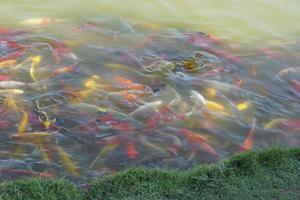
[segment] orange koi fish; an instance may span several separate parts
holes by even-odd
[[[235,84],[237,87],[241,87],[243,84],[243,79],[239,78],[237,78],[235,82]]]
[[[10,67],[16,65],[17,63],[17,61],[15,60],[5,60],[7,61],[0,62],[0,68],[6,67]]]
[[[132,159],[136,159],[139,154],[136,148],[133,144],[129,143],[131,144],[127,144],[126,147],[127,156],[131,159],[134,160]]]
[[[206,139],[199,135],[185,128],[181,128],[180,131],[180,132],[186,139],[194,144],[198,145],[202,147],[210,154],[214,156],[218,156],[217,152],[215,150],[206,140]]]
[[[52,77],[60,74],[66,73],[70,73],[74,71],[76,67],[73,65],[69,66],[65,66],[57,69],[53,71],[51,75]]]
[[[242,145],[240,149],[240,151],[247,151],[252,149],[254,144],[253,140],[255,135],[255,131],[257,123],[257,119],[254,117],[252,120],[252,126],[249,132],[248,133],[247,137]]]

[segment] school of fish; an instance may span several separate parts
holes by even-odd
[[[195,164],[215,162],[231,154],[277,145],[290,147],[300,145],[300,70],[299,43],[293,41],[294,54],[290,55],[283,50],[288,46],[257,47],[252,49],[211,34],[173,29],[166,29],[153,23],[125,20],[99,21],[88,21],[77,24],[69,19],[44,18],[23,19],[16,28],[0,27],[0,176],[6,179],[13,179],[23,177],[34,177],[49,178],[66,177],[72,180],[78,180],[101,176],[134,166],[180,168],[189,168]]]

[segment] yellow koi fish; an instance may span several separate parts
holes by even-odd
[[[57,23],[65,21],[66,20],[53,18],[45,17],[41,17],[43,18],[32,18],[25,20],[19,22],[19,24],[24,25],[47,25],[55,23]]]
[[[267,129],[271,129],[275,127],[279,124],[286,121],[286,119],[280,118],[276,118],[278,119],[274,119],[264,125],[264,128]]]
[[[49,132],[28,132],[30,133],[19,134],[19,133],[11,135],[11,138],[17,140],[21,140],[25,142],[37,144],[40,144],[52,142],[53,139],[56,132],[51,133]]]
[[[3,95],[19,95],[24,93],[24,91],[19,89],[2,89],[4,90],[0,90],[0,94]]]
[[[18,133],[20,134],[25,132],[23,131],[25,131],[29,121],[29,118],[27,113],[21,109],[20,110],[23,116],[22,115],[22,119],[18,127]]]
[[[38,64],[40,64],[40,63],[42,59],[42,57],[40,56],[34,56],[36,57],[32,57],[32,62],[30,70],[30,75],[33,81],[36,81],[37,80],[35,76],[35,69]]]
[[[90,165],[90,168],[94,168],[94,166],[99,159],[103,156],[108,154],[108,153],[112,151],[119,146],[117,145],[119,144],[114,143],[110,143],[108,144],[101,149],[101,150],[97,156],[92,162]]]
[[[205,100],[206,104],[208,109],[213,111],[222,113],[227,114],[228,112],[226,108],[222,105],[213,101]]]
[[[236,107],[239,111],[243,111],[248,109],[250,107],[250,103],[248,102],[243,102],[238,104],[237,103]]]
[[[56,147],[58,155],[60,158],[64,167],[66,168],[68,172],[76,176],[79,176],[78,168],[73,162],[70,157],[72,157],[64,151],[61,147],[58,146]]]

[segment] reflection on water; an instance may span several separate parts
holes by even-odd
[[[289,40],[282,38],[271,44],[265,43],[251,45],[224,37],[219,37],[212,33],[191,31],[139,20],[108,18],[86,20],[82,22],[69,18],[38,18],[30,19],[21,17],[17,25],[3,26],[0,30],[0,139],[0,176],[9,179],[21,177],[67,177],[74,180],[100,176],[133,166],[177,168],[181,169],[188,168],[196,164],[214,162],[234,153],[252,149],[259,149],[271,146],[299,146],[300,114],[299,104],[300,90],[299,42],[293,35]],[[32,9],[41,8],[32,3]]]

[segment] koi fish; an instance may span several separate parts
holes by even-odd
[[[42,17],[44,18],[33,18],[24,20],[19,22],[19,24],[24,25],[47,25],[55,23],[57,23],[65,21],[65,18],[64,20],[62,19],[58,19],[46,17]]]
[[[0,28],[0,35],[4,36],[8,35],[10,36],[14,36],[30,32],[26,30],[14,29]]]
[[[11,89],[20,88],[28,86],[28,84],[23,82],[15,81],[0,81],[0,88]]]
[[[257,76],[257,67],[253,66],[252,68],[251,66],[251,74],[255,79]]]
[[[198,92],[194,90],[191,90],[190,93],[190,97],[192,101],[194,104],[194,105],[191,111],[188,112],[184,114],[184,118],[187,117],[189,117],[194,114],[195,111],[199,109],[199,112],[202,112],[206,107],[206,102],[203,96]]]
[[[67,171],[73,175],[78,176],[79,176],[78,168],[73,162],[70,157],[72,157],[66,153],[61,147],[57,146],[56,148],[58,155],[59,156],[61,161],[62,161],[63,166],[67,169]]]
[[[18,127],[18,132],[19,134],[24,133],[24,130],[25,132],[27,126],[29,122],[29,118],[27,113],[21,109],[20,110],[23,116],[22,115],[22,119]]]
[[[19,48],[23,48],[27,46],[21,45],[13,41],[1,40],[0,38],[0,49],[8,49]]]
[[[217,90],[213,88],[206,88],[205,90],[205,94],[210,97],[215,97],[217,94]]]
[[[205,73],[200,77],[204,78],[207,77],[211,77],[215,76],[220,73],[222,73],[226,71],[228,71],[223,67],[218,67],[220,68],[213,69]]]
[[[276,118],[278,119],[274,119],[264,125],[264,128],[267,129],[271,129],[277,126],[281,123],[286,121],[286,119],[280,118]]]
[[[1,62],[0,63],[0,68],[9,67],[13,66],[17,64],[17,61],[13,59],[14,60],[8,60]]]
[[[278,72],[279,75],[281,76],[286,75],[290,73],[299,73],[300,71],[300,67],[290,67],[283,69]]]
[[[114,143],[112,142],[103,147],[97,156],[91,163],[89,168],[94,168],[95,165],[98,160],[102,157],[115,149],[119,146],[119,144],[114,142]]]
[[[259,50],[259,51],[266,55],[269,59],[276,59],[282,57],[282,56],[279,52],[272,50],[268,48],[262,48],[260,49]]]
[[[27,133],[22,134],[16,133],[18,134],[13,134],[12,133],[11,138],[15,140],[20,140],[31,143],[33,142],[37,144],[47,143],[52,141],[53,137],[56,133],[56,132],[51,133],[49,132],[29,132]]]
[[[239,78],[237,78],[235,82],[235,84],[237,87],[241,87],[243,84],[243,79]]]
[[[30,75],[32,79],[32,80],[36,82],[37,80],[35,76],[35,69],[37,65],[39,65],[42,59],[42,57],[40,56],[34,56],[36,57],[32,57],[32,63],[30,69]]]
[[[191,34],[187,39],[187,41],[191,44],[195,46],[204,47],[209,46],[211,42],[216,43],[220,43],[220,39],[215,36],[206,34],[201,32],[196,32],[198,33]]]
[[[292,120],[286,120],[281,122],[280,126],[281,128],[296,129],[300,129],[300,120],[298,119],[294,119]]]
[[[0,94],[3,95],[17,95],[22,94],[25,92],[23,90],[13,89],[3,89],[5,90],[0,90]]]
[[[127,144],[126,147],[127,156],[131,159],[134,160],[132,159],[136,159],[139,154],[136,148],[133,144],[129,143],[131,144]]]
[[[242,64],[243,63],[243,59],[240,57],[236,55],[235,55],[223,50],[214,48],[206,48],[204,49],[208,52],[224,58],[230,61]]]
[[[59,68],[53,71],[51,75],[52,77],[60,74],[66,73],[70,73],[74,71],[76,67],[73,65],[69,66],[67,66]]]
[[[162,105],[162,101],[153,101],[155,102],[146,103],[145,105],[141,106],[130,113],[129,116],[132,117],[138,114],[138,113],[142,113],[146,110],[153,109],[155,109],[153,110],[158,109],[156,108]]]
[[[75,60],[80,60],[64,43],[56,41],[51,41],[50,44],[52,48],[51,48],[52,50],[53,58],[56,63],[59,63],[62,57],[63,57]]]
[[[16,51],[14,51],[5,55],[1,57],[0,58],[0,62],[2,62],[10,60],[14,60],[20,57],[25,54],[26,50],[25,48],[21,49],[20,49]]]
[[[3,130],[9,127],[9,121],[7,120],[1,120],[0,123],[0,130]]]
[[[168,152],[164,149],[156,145],[155,145],[148,141],[145,135],[139,134],[139,139],[142,145],[150,149],[155,150],[155,151],[160,153],[164,155],[165,154]]]
[[[6,81],[11,79],[13,77],[10,75],[0,75],[0,81]]]
[[[206,139],[199,135],[185,128],[180,128],[180,132],[187,140],[196,145],[198,145],[200,146],[206,151],[210,154],[214,156],[218,156],[217,152],[215,150],[206,140]]]
[[[236,106],[236,107],[239,111],[243,111],[249,108],[250,107],[250,103],[248,102],[241,102],[243,103],[238,103]]]
[[[300,82],[296,80],[289,80],[288,82],[296,92],[300,93]]]
[[[255,117],[252,119],[252,123],[250,131],[248,133],[247,137],[242,145],[240,149],[240,151],[247,151],[252,149],[254,144],[253,140],[255,135],[256,130],[255,132],[255,130],[257,125],[257,119]]]
[[[207,100],[205,101],[208,109],[213,111],[222,113],[226,114],[227,113],[227,109],[222,105],[216,102]]]

